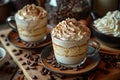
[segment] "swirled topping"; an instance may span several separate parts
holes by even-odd
[[[117,11],[109,12],[106,14],[107,15],[102,18],[98,19],[95,21],[94,20],[94,25],[97,29],[98,30],[103,33],[109,35],[111,35],[115,37],[120,37],[120,11],[116,10]]]
[[[47,13],[42,7],[34,5],[35,4],[30,4],[32,5],[28,5],[24,6],[21,10],[19,10],[17,14],[19,18],[24,19],[34,19],[41,18],[39,19],[46,17],[47,15]]]
[[[88,27],[87,26],[80,23],[74,19],[73,18],[71,19],[69,18],[61,22],[55,27],[53,29],[51,35],[52,33],[52,36],[56,37],[62,40],[80,40],[84,38],[89,39],[90,37],[90,31]]]

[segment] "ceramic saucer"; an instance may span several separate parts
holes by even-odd
[[[85,73],[92,70],[99,64],[100,58],[98,51],[97,53],[94,53],[96,54],[92,56],[88,56],[87,59],[84,64],[82,68],[77,69],[79,70],[70,69],[72,68],[68,69],[62,70],[59,68],[55,67],[50,63],[48,62],[48,58],[52,56],[53,58],[54,56],[53,47],[54,46],[50,45],[46,47],[42,50],[42,51],[40,55],[41,55],[41,61],[45,68],[46,68],[51,71],[56,73],[69,75],[80,74]],[[90,46],[88,48],[88,53],[89,53],[95,49],[94,47]]]
[[[47,34],[42,41],[34,42],[26,42],[19,39],[18,40],[19,36],[18,33],[16,31],[12,30],[8,33],[7,38],[9,41],[10,42],[17,47],[21,48],[30,49],[39,48],[49,45],[51,43],[51,39],[50,34]]]

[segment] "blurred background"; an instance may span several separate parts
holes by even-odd
[[[10,15],[14,15],[17,11],[27,4],[35,4],[41,6],[43,6],[43,1],[45,0],[0,0],[0,24],[2,24],[6,22],[6,18],[10,16]]]
[[[86,19],[91,12],[93,12],[96,16],[101,17],[105,15],[108,11],[112,11],[118,9],[119,11],[120,7],[119,5],[120,1],[120,0],[0,0],[0,24],[2,24],[6,22],[6,18],[11,15],[13,15],[20,9],[27,4],[35,4],[43,7],[47,10],[49,14],[48,15],[48,19],[50,20],[49,23],[53,25],[57,24],[60,21],[68,17],[73,17],[77,19],[77,20],[82,19]],[[53,18],[55,19],[50,19]],[[51,21],[53,22],[50,22]]]

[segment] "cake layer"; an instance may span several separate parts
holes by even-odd
[[[47,27],[45,26],[46,27],[42,27],[30,32],[28,31],[22,30],[24,31],[19,31],[19,34],[27,37],[36,36],[38,36],[43,33],[46,33]]]
[[[75,46],[70,48],[66,48],[58,45],[54,43],[53,42],[54,53],[60,55],[61,56],[72,57],[79,56],[83,55],[87,53],[88,45],[89,44],[85,44],[80,46]]]
[[[34,29],[35,33],[31,33],[24,31],[19,32],[20,39],[24,40],[25,41],[38,41],[42,39],[46,34],[46,27],[42,27],[42,28],[35,30]]]

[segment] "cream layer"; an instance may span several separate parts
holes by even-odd
[[[45,17],[41,19],[34,20],[30,20],[20,19],[16,16],[16,24],[19,31],[24,31],[31,32],[37,29],[47,25],[47,17]],[[20,28],[20,29],[19,30],[19,28]]]
[[[51,35],[52,39],[52,42],[58,45],[66,48],[70,48],[76,46],[80,46],[85,44],[88,43],[89,38],[84,38],[78,41],[74,40],[71,41],[67,40],[62,40],[58,38],[54,37],[56,36]]]
[[[38,41],[42,40],[45,36],[47,34],[44,33],[43,35],[43,32],[41,36],[41,34],[37,36],[25,37],[27,36],[20,35],[20,39],[22,39],[24,41],[29,42],[34,41]]]
[[[73,64],[71,65],[75,64],[79,64],[82,63],[82,62],[86,57],[85,53],[84,55],[74,56],[76,57],[71,57],[61,56],[55,53],[55,56],[58,63],[67,64]]]
[[[47,27],[45,26],[40,28],[39,28],[33,31],[27,32],[29,31],[22,30],[24,31],[19,31],[19,34],[27,37],[38,36],[43,34],[41,33],[46,33]],[[20,29],[20,28],[19,27],[19,29]]]

